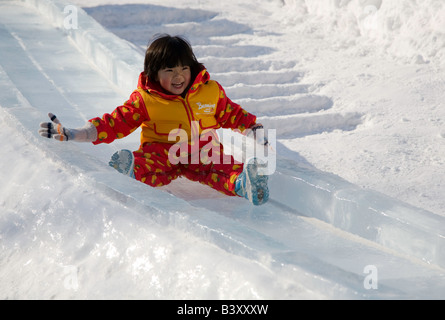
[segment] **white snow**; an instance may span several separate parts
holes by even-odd
[[[445,5],[442,1],[362,0],[336,1],[292,0],[182,1],[42,0],[0,1],[0,138],[2,142],[0,180],[0,296],[4,299],[119,299],[416,299],[444,299],[445,271],[444,129]],[[87,119],[109,112],[126,100],[133,89],[142,66],[145,46],[155,33],[183,34],[191,41],[198,59],[205,63],[212,77],[222,83],[230,97],[258,116],[266,127],[276,129],[277,171],[271,176],[271,203],[255,208],[242,199],[225,197],[208,188],[182,179],[159,190],[122,176],[107,166],[108,158],[119,148],[138,148],[138,133],[110,145],[67,143],[46,140],[37,135],[38,124],[53,111],[66,127],[82,126]]]

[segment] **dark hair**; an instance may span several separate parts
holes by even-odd
[[[173,68],[179,65],[188,66],[191,68],[192,79],[194,79],[200,71],[204,68],[203,64],[199,63],[196,58],[189,42],[180,36],[171,36],[167,34],[162,34],[154,39],[148,47],[146,51],[144,66],[144,74],[153,81],[155,81],[159,70],[166,68]]]

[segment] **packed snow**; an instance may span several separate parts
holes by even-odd
[[[393,0],[272,0],[182,1],[44,0],[0,1],[0,135],[2,142],[0,201],[0,296],[4,299],[411,299],[444,299],[445,271],[444,129],[445,5],[442,0],[411,1]],[[271,202],[256,208],[243,199],[226,197],[204,186],[182,179],[157,190],[121,175],[107,166],[109,157],[120,148],[137,149],[138,133],[110,145],[63,143],[44,139],[37,134],[39,122],[46,121],[48,111],[55,113],[66,127],[77,127],[123,103],[135,87],[147,43],[158,33],[180,34],[189,39],[199,60],[205,64],[211,76],[224,86],[230,98],[258,116],[265,127],[276,130],[276,171],[270,176]]]

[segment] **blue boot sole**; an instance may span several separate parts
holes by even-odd
[[[132,178],[134,178],[134,169],[133,171],[134,163],[134,156],[132,152],[128,150],[124,149],[118,151],[113,154],[109,163],[109,166],[113,167],[115,169],[119,172]]]

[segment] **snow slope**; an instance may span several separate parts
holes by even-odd
[[[373,187],[380,179],[372,174],[381,158],[372,158],[376,148],[392,147],[378,126],[389,126],[391,114],[373,114],[364,102],[372,94],[361,90],[365,86],[385,79],[384,68],[400,72],[389,80],[415,71],[420,75],[433,71],[431,81],[440,76],[441,62],[411,66],[394,65],[388,58],[374,75],[370,70],[377,54],[393,54],[390,45],[384,53],[363,52],[367,47],[359,35],[354,38],[357,43],[351,45],[339,36],[333,41],[348,52],[348,62],[333,63],[342,53],[338,51],[313,54],[324,49],[321,37],[332,32],[315,28],[317,20],[330,15],[308,2],[268,2],[253,12],[249,1],[237,1],[233,13],[221,4],[208,5],[186,1],[178,5],[154,1],[150,4],[102,5],[106,2],[89,1],[85,12],[76,6],[78,29],[67,28],[68,3],[60,0],[28,0],[0,2],[0,107],[0,133],[4,146],[1,159],[1,219],[0,291],[2,298],[19,299],[29,298],[264,299],[331,299],[442,298],[445,286],[445,217],[428,209],[442,207],[439,197],[435,206],[418,208],[394,198],[351,183],[358,170],[369,167],[367,179],[354,181]],[[198,56],[207,66],[212,76],[225,86],[230,97],[260,116],[262,123],[277,129],[277,171],[271,178],[271,202],[263,207],[252,207],[242,199],[227,198],[205,187],[181,179],[166,188],[154,189],[120,175],[107,166],[108,158],[117,149],[138,147],[137,133],[112,145],[64,144],[39,138],[36,133],[38,123],[45,120],[47,111],[55,112],[66,127],[80,126],[89,118],[108,112],[125,100],[135,85],[147,39],[156,32],[187,33]],[[391,86],[386,92],[373,91],[374,103],[400,97],[396,86]],[[438,111],[440,102],[431,91],[419,91],[426,101],[433,100]],[[351,70],[367,63],[367,71],[350,79]],[[294,33],[308,36],[296,45],[289,37]],[[86,13],[91,15],[126,41],[105,30]],[[402,142],[398,141],[399,152],[405,156],[418,154],[404,150]],[[302,24],[297,22],[307,13],[314,19]],[[429,53],[421,59],[441,58],[440,53]],[[351,67],[336,80],[336,70]],[[385,182],[380,191],[392,190],[392,186]],[[365,136],[372,130],[381,131],[381,135]],[[414,122],[414,115],[401,123]],[[285,37],[293,45],[283,46]],[[364,108],[353,108],[351,100]]]

